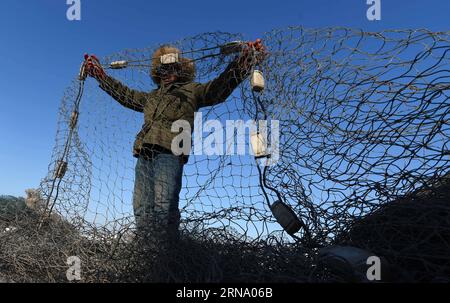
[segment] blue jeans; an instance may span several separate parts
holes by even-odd
[[[183,169],[184,164],[180,158],[172,154],[159,153],[148,159],[143,157],[139,157],[136,165],[135,174],[135,184],[133,198],[133,205],[138,233],[141,232],[150,233],[155,236],[159,236],[166,233],[173,234],[178,234],[178,230],[180,221],[179,204],[179,194],[181,190]]]

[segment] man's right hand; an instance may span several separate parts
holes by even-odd
[[[84,68],[84,73],[98,80],[103,80],[106,76],[106,74],[97,57],[94,55],[89,56],[88,54],[85,54],[84,59],[85,57]]]

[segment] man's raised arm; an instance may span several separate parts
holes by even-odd
[[[99,61],[94,55],[90,56],[85,56],[86,62],[86,73],[90,76],[96,79],[99,83],[100,88],[103,90],[122,105],[126,107],[134,110],[139,112],[143,112],[143,109],[147,100],[145,93],[129,88],[125,85],[124,85],[119,81],[106,74]]]
[[[265,56],[265,50],[260,39],[259,39],[254,42],[247,43],[247,47],[243,50],[242,54],[229,64],[227,68],[215,79],[203,84],[198,84],[195,90],[198,102],[198,107],[202,107],[214,105],[224,102],[237,87],[240,83],[248,77],[252,69],[253,65],[263,60]],[[258,54],[252,57],[251,54]]]

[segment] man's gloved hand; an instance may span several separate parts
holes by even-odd
[[[264,59],[266,55],[267,55],[265,46],[263,44],[261,39],[257,39],[254,41],[247,42],[247,46],[257,52],[257,55],[262,56],[262,59]]]
[[[245,66],[253,64],[258,64],[262,62],[267,56],[266,48],[263,44],[261,39],[257,39],[254,41],[250,41],[245,43],[244,47],[242,52],[241,61]]]
[[[98,80],[103,80],[101,79],[105,78],[106,74],[97,57],[94,55],[89,56],[88,54],[85,54],[84,59],[85,57],[84,68],[84,74],[92,77]]]

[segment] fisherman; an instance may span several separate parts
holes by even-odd
[[[239,53],[221,74],[216,78],[206,83],[200,83],[194,82],[196,72],[194,61],[183,57],[180,50],[174,47],[166,45],[161,47],[155,51],[152,57],[151,77],[157,88],[149,92],[144,92],[131,89],[107,74],[95,56],[85,56],[85,70],[86,74],[96,79],[103,90],[122,105],[128,108],[144,114],[144,124],[137,136],[134,144],[133,153],[137,160],[135,171],[135,182],[133,196],[133,205],[137,231],[146,234],[151,233],[155,236],[167,235],[177,237],[180,222],[179,201],[179,194],[181,190],[183,167],[188,158],[188,154],[176,155],[171,148],[173,139],[180,133],[171,132],[172,124],[178,120],[188,121],[193,131],[194,113],[203,107],[216,105],[225,101],[239,84],[249,75],[254,65],[260,63],[265,57],[265,49],[261,40],[256,41],[243,43]]]

